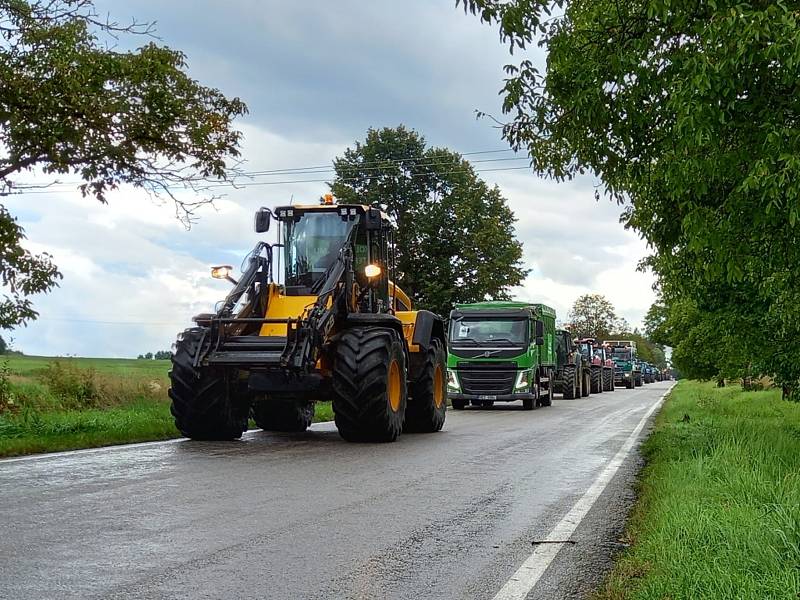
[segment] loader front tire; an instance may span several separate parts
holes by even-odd
[[[446,377],[446,362],[447,356],[440,338],[433,338],[430,343],[425,361],[417,378],[410,386],[404,431],[422,433],[431,433],[441,430],[445,421],[447,400]]]
[[[237,397],[223,372],[214,371],[206,367],[194,367],[195,359],[201,349],[201,344],[204,332],[204,328],[193,328],[185,331],[176,344],[176,349],[172,357],[172,368],[169,374],[171,384],[168,394],[172,401],[171,410],[177,428],[184,436],[197,440],[230,440],[240,438],[247,427],[249,407],[246,399]]]
[[[262,400],[253,405],[252,416],[258,427],[266,431],[289,432],[303,432],[311,425],[314,415],[314,406],[312,402],[298,404],[294,402]]]
[[[338,430],[343,439],[353,442],[393,442],[403,430],[407,400],[405,355],[402,341],[398,333],[389,328],[362,327],[346,330],[336,343],[332,382],[333,409]]]

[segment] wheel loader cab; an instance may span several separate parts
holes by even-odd
[[[392,226],[386,215],[377,209],[359,205],[332,205],[279,207],[276,211],[281,227],[280,239],[282,243],[284,295],[289,296],[310,296],[318,294],[326,280],[329,271],[334,264],[347,256],[351,256],[354,278],[359,290],[368,290],[361,299],[365,312],[384,312],[389,310],[389,281],[394,265],[389,259],[388,249],[392,241]],[[379,268],[378,275],[369,278],[364,270],[369,265]]]
[[[247,261],[247,266],[228,295],[215,315],[205,315],[179,338],[173,361],[171,397],[177,428],[189,438],[228,439],[241,436],[250,415],[262,429],[300,432],[310,425],[316,401],[331,399],[339,433],[349,441],[393,441],[403,429],[430,433],[443,427],[446,405],[446,346],[443,321],[431,312],[413,310],[411,299],[391,282],[395,271],[393,226],[388,216],[378,209],[358,204],[337,205],[329,198],[319,205],[292,205],[258,211],[255,230],[265,233],[273,216],[278,222],[278,243],[259,242]]]

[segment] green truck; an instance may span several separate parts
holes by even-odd
[[[641,364],[637,357],[635,341],[629,340],[607,340],[603,343],[610,347],[612,358],[615,364],[614,379],[616,385],[623,385],[629,389],[642,385],[642,377]]]
[[[552,402],[554,372],[556,367],[555,344],[555,310],[543,304],[508,301],[488,301],[478,303],[457,305],[450,314],[448,352],[448,396],[454,409],[462,409],[468,405],[489,407],[496,401],[507,402],[521,400],[525,410],[530,410],[537,406],[550,406]]]

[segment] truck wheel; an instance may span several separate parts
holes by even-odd
[[[546,393],[542,394],[542,389],[540,386],[538,405],[542,407],[548,407],[552,405],[553,391],[553,374],[551,370],[547,372],[547,376],[549,380],[548,385],[547,383]]]
[[[184,436],[198,440],[229,440],[240,438],[247,426],[249,408],[248,402],[231,394],[224,372],[216,372],[204,367],[194,367],[195,359],[200,351],[204,328],[192,328],[185,331],[178,339],[172,359],[172,368],[169,374],[171,384],[168,394],[172,401],[170,410],[175,420],[176,427]]]
[[[626,388],[629,389],[634,389],[635,385],[635,380],[633,375],[631,375],[631,377],[626,383]]]
[[[641,375],[635,377],[635,387],[641,387],[642,385],[642,379]]]
[[[579,392],[576,388],[576,367],[573,365],[568,365],[564,367],[562,381],[562,394],[564,399],[574,399]]]
[[[263,400],[255,403],[252,409],[252,416],[258,427],[267,431],[292,432],[303,432],[312,424],[314,413],[314,402],[302,403]]]
[[[336,345],[332,381],[333,410],[337,427],[342,438],[355,442],[390,442],[396,440],[403,428],[407,401],[405,353],[399,335],[392,329],[364,327],[344,331]]]
[[[603,376],[602,369],[591,368],[590,372],[591,382],[591,393],[596,394],[602,393],[603,389]]]
[[[581,397],[588,397],[591,392],[591,370],[582,369],[582,376]]]
[[[466,406],[467,402],[465,400],[457,399],[452,399],[451,402],[452,408],[456,410],[463,410]]]
[[[417,379],[410,386],[404,431],[415,432],[435,432],[441,430],[446,418],[446,353],[440,340],[434,337],[429,346],[425,362]]]
[[[614,373],[612,369],[607,369],[605,373],[605,380],[606,378],[605,387],[606,391],[614,391],[615,388],[614,383]]]

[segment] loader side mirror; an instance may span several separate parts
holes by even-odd
[[[257,233],[264,233],[269,230],[271,221],[272,213],[269,208],[262,207],[257,211],[255,215],[254,228]]]

